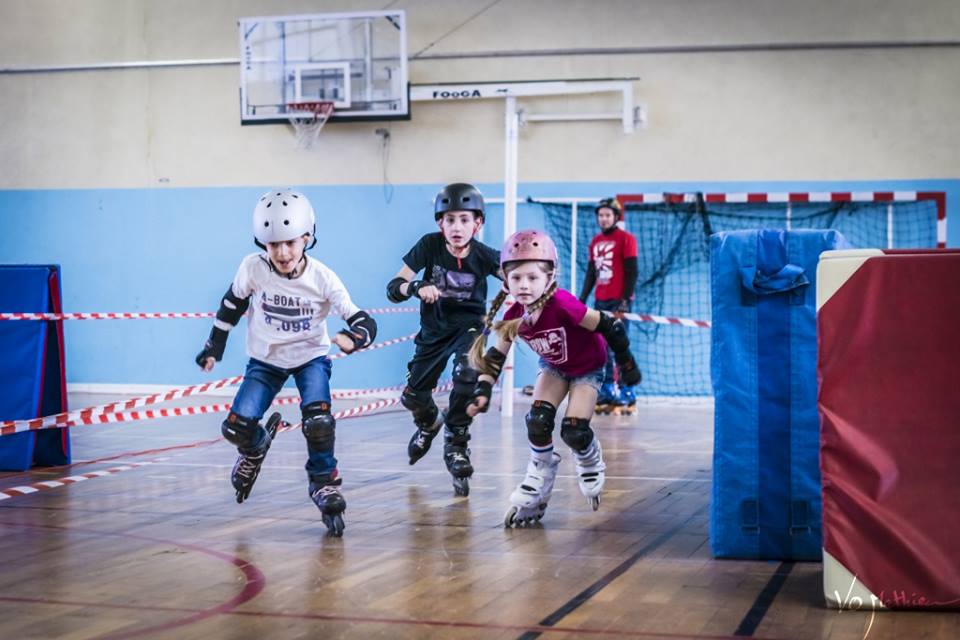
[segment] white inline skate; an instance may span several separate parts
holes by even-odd
[[[512,493],[510,497],[511,506],[505,514],[504,527],[522,526],[535,523],[543,517],[553,489],[561,456],[553,451],[550,462],[539,461],[533,459],[529,461],[525,477]]]
[[[605,480],[605,465],[603,459],[602,449],[598,438],[594,437],[587,449],[581,452],[574,452],[579,486],[581,492],[587,499],[594,511],[599,510],[600,498]]]

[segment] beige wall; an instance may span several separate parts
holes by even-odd
[[[956,178],[959,172],[960,48],[552,57],[411,61],[411,82],[496,81],[639,76],[634,95],[649,109],[650,127],[627,137],[614,122],[532,124],[521,133],[520,181],[805,180]],[[382,176],[380,145],[373,129],[386,125],[392,134],[389,174],[393,183],[433,183],[456,179],[493,182],[502,180],[503,104],[498,101],[414,104],[411,122],[330,124],[315,151],[297,150],[287,126],[239,126],[238,67],[233,66],[0,75],[0,188],[122,187],[380,183]],[[889,41],[955,39],[960,32],[960,4],[955,0],[886,1],[660,0],[629,1],[503,0],[427,50],[434,54],[498,50],[838,41]],[[238,57],[236,18],[249,15],[383,9],[389,2],[6,0],[0,1],[0,67]],[[419,52],[489,3],[463,0],[400,0],[389,7],[407,9],[409,52]],[[594,97],[524,102],[531,112],[615,107],[617,103]]]

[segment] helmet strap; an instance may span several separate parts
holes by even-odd
[[[304,252],[293,270],[289,273],[283,273],[278,270],[271,259],[268,253],[267,260],[266,260],[271,270],[278,275],[287,278],[289,281],[303,274],[299,267],[306,264],[306,256]]]

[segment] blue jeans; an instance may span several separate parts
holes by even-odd
[[[551,375],[567,382],[571,387],[579,385],[586,385],[592,387],[594,390],[599,391],[604,380],[604,367],[599,367],[596,369],[579,376],[570,376],[560,371],[541,358],[539,362],[541,373]]]
[[[607,346],[608,355],[604,370],[603,384],[613,384],[614,380],[614,358],[612,350]],[[618,299],[610,300],[595,300],[594,308],[600,311],[605,311],[614,312],[618,310],[621,301]],[[622,320],[625,329],[627,329],[628,320]]]
[[[328,357],[321,356],[293,369],[283,369],[251,358],[247,366],[244,379],[234,399],[231,409],[236,414],[245,418],[260,420],[282,388],[288,377],[292,374],[301,396],[301,410],[304,406],[317,402],[331,402],[329,378],[330,380],[332,364]],[[308,461],[305,466],[309,476],[331,474],[336,469],[337,461],[334,456],[333,441],[327,448],[321,449],[308,441]]]

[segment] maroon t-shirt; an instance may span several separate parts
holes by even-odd
[[[602,336],[579,325],[588,310],[574,295],[559,288],[542,309],[536,322],[532,325],[525,322],[520,327],[519,336],[550,365],[567,376],[575,377],[584,375],[605,365],[607,354],[606,344]],[[521,317],[524,312],[523,305],[515,304],[505,312],[504,319],[509,320]]]

